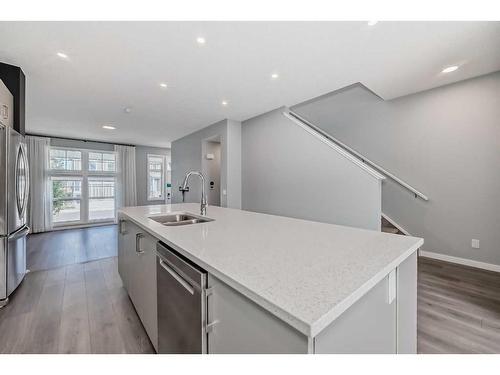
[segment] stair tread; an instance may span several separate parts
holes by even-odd
[[[400,233],[399,232],[399,230],[397,228],[393,227],[383,226],[382,228],[382,232],[396,234]]]

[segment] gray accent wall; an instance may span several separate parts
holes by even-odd
[[[204,143],[204,147],[202,161],[202,171],[207,181],[207,199],[210,205],[220,206],[221,191],[220,187],[221,163],[221,146],[220,142],[214,141],[208,141]],[[207,154],[212,154],[214,159],[207,159]]]
[[[172,203],[178,203],[182,202],[182,195],[179,189],[187,172],[194,170],[197,171],[202,171],[203,145],[204,141],[216,139],[220,140],[221,146],[221,159],[220,188],[221,192],[220,203],[221,207],[241,208],[241,123],[236,121],[228,120],[223,120],[174,141],[171,145],[172,155]],[[185,202],[199,202],[201,193],[200,188],[200,182],[196,180],[196,176],[191,178],[189,186],[191,191],[185,193]]]
[[[500,265],[500,172],[500,71],[491,74],[385,102],[360,84],[291,108],[338,139],[356,150],[424,193],[431,199],[427,202],[417,199],[409,192],[389,180],[383,182],[382,211],[414,235],[425,238],[423,250]],[[471,239],[480,239],[480,249],[471,248]]]
[[[381,198],[381,181],[373,176],[282,115],[284,107],[242,122],[242,208],[252,211],[376,230],[380,230]]]

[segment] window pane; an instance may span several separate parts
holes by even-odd
[[[89,152],[89,171],[102,171],[102,153]]]
[[[56,223],[80,221],[80,199],[82,192],[82,181],[77,179],[65,178],[52,178],[52,208],[53,222]]]
[[[113,219],[115,216],[115,198],[106,198],[102,199],[89,199],[89,220],[96,220]]]
[[[66,159],[62,158],[51,157],[50,162],[50,167],[51,169],[55,169],[64,170],[65,168],[65,160]]]
[[[115,183],[114,179],[98,178],[89,178],[88,185],[89,183],[89,198],[114,198],[115,194]]]
[[[67,151],[67,157],[71,159],[81,159],[81,153],[80,151],[68,150]]]
[[[102,170],[108,172],[114,172],[116,168],[115,166],[115,162],[113,161],[104,161]]]
[[[148,156],[149,171],[150,170],[162,170],[163,168],[163,158],[159,157],[152,156]]]
[[[80,220],[80,200],[70,200],[68,201],[53,201],[53,222],[58,223],[76,221]]]
[[[89,171],[96,171],[115,172],[116,168],[116,157],[114,153],[107,153],[89,152]]]
[[[162,177],[160,172],[150,172],[149,183],[149,198],[152,199],[156,198],[161,199],[163,194],[162,189]]]
[[[54,200],[68,198],[81,198],[81,180],[61,179],[54,179],[52,182],[52,192]]]
[[[81,170],[81,153],[80,151],[60,149],[50,149],[50,168],[57,170],[66,170],[70,171]]]
[[[89,160],[94,160],[101,161],[102,159],[102,153],[93,152],[89,152]]]
[[[51,155],[51,157],[60,157],[64,158],[66,156],[65,154],[65,150],[55,149],[51,149],[50,153]]]
[[[147,158],[148,162],[148,200],[159,200],[163,199],[164,193],[164,181],[163,177],[164,173],[164,164],[165,158],[161,156],[150,155],[149,154]]]
[[[50,168],[53,169],[65,169],[65,151],[63,150],[55,149],[51,149],[50,152]]]
[[[89,220],[97,220],[114,219],[115,215],[115,182],[114,178],[89,178],[88,182],[89,188]]]

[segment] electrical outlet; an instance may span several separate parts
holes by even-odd
[[[472,239],[471,245],[473,247],[471,248],[478,249],[480,248],[480,240],[478,239]]]

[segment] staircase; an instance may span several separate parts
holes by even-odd
[[[326,143],[327,141],[333,147],[344,153],[344,156],[349,158],[360,166],[366,168],[366,170],[379,176],[381,180],[390,179],[409,191],[416,199],[420,199],[425,202],[429,200],[427,196],[407,183],[358,152],[335,138],[333,136],[291,110],[283,112],[283,115],[312,134]],[[380,230],[386,233],[404,235],[411,235],[408,231],[401,226],[385,214],[382,213]]]
[[[381,217],[381,231],[385,233],[387,233],[405,235],[405,234],[383,217]]]

